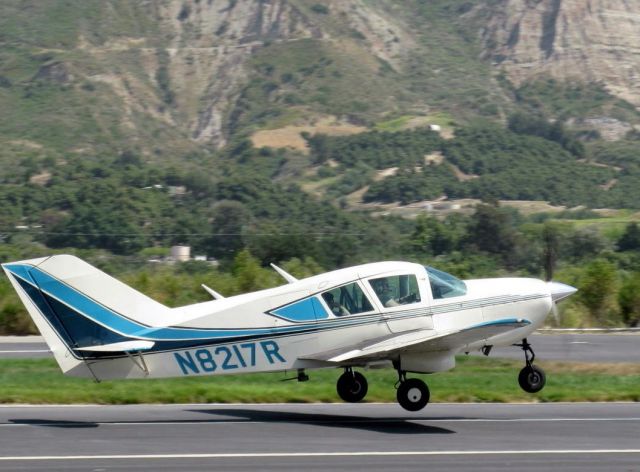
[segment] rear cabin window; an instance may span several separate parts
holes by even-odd
[[[393,307],[408,304],[417,303],[421,301],[420,293],[418,287],[417,280],[415,275],[400,275],[378,278],[370,280],[370,284],[377,296],[381,304],[386,307]]]
[[[322,293],[322,297],[331,312],[336,316],[342,316],[367,312],[372,311],[373,307],[368,299],[360,287],[357,283],[352,283],[347,285],[330,290]]]

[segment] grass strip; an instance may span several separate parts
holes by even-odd
[[[280,381],[290,375],[285,373],[197,377],[170,379],[106,381],[101,383],[63,376],[53,359],[2,359],[0,363],[0,403],[63,404],[83,403],[106,404],[163,403],[272,403],[340,402],[335,390],[335,383],[341,371],[336,369],[309,371],[310,382]],[[431,388],[431,402],[515,402],[640,401],[640,366],[629,364],[591,364],[547,362],[539,364],[547,371],[547,385],[543,391],[532,395],[521,391],[517,383],[517,375],[522,366],[519,361],[460,356],[455,370],[432,375],[409,374],[409,377],[422,377]],[[395,402],[396,372],[390,369],[362,370],[370,383],[366,402]]]

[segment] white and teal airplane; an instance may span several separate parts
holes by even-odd
[[[397,398],[401,406],[410,411],[421,410],[431,397],[427,385],[418,378],[407,378],[407,373],[433,373],[453,369],[457,353],[479,350],[488,355],[494,345],[516,345],[524,350],[525,365],[518,378],[522,389],[532,393],[544,388],[545,373],[533,364],[534,354],[526,337],[543,324],[555,302],[574,293],[577,289],[560,283],[521,278],[461,280],[433,268],[406,262],[377,262],[334,271],[299,280],[277,267],[273,266],[289,283],[282,286],[226,298],[205,286],[215,300],[171,309],[157,302],[76,257],[67,255],[54,256],[4,264],[3,268],[65,374],[96,379],[182,377],[259,372],[293,371],[300,381],[309,379],[305,370],[335,367],[344,371],[337,380],[337,394],[348,403],[363,400],[368,389],[365,377],[353,369],[392,366],[398,371]]]

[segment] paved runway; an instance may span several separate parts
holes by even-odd
[[[32,358],[53,357],[42,337],[33,335],[31,336],[0,336],[0,358]]]
[[[640,334],[534,334],[528,338],[533,347],[538,361],[551,360],[577,362],[612,363],[627,362],[640,363]],[[524,354],[519,349],[512,347],[500,347],[492,350],[491,356],[522,359]]]
[[[415,470],[480,471],[513,470],[640,471],[640,406],[636,404],[597,404],[432,404],[420,413],[409,414],[396,405],[377,404],[237,405],[50,406],[0,406],[0,470],[171,470],[350,471]]]
[[[602,362],[606,363],[625,362],[640,363],[640,334],[535,334],[529,338],[540,361],[551,360],[582,362]],[[51,356],[46,345],[40,337],[33,336],[24,338],[10,337],[0,338],[0,358],[34,358]],[[491,357],[501,357],[523,359],[522,351],[514,347],[503,347],[492,350]]]

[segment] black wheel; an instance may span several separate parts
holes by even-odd
[[[344,372],[339,378],[337,382],[337,392],[341,399],[347,402],[353,403],[361,401],[366,395],[368,391],[368,384],[366,378],[358,372]]]
[[[536,393],[544,388],[546,381],[546,377],[544,371],[540,368],[534,365],[526,366],[519,372],[518,380],[520,387],[525,391],[529,393]]]
[[[430,393],[426,383],[419,379],[408,379],[400,383],[397,392],[397,399],[400,405],[405,409],[409,411],[418,411],[425,407],[429,401],[430,397]]]

